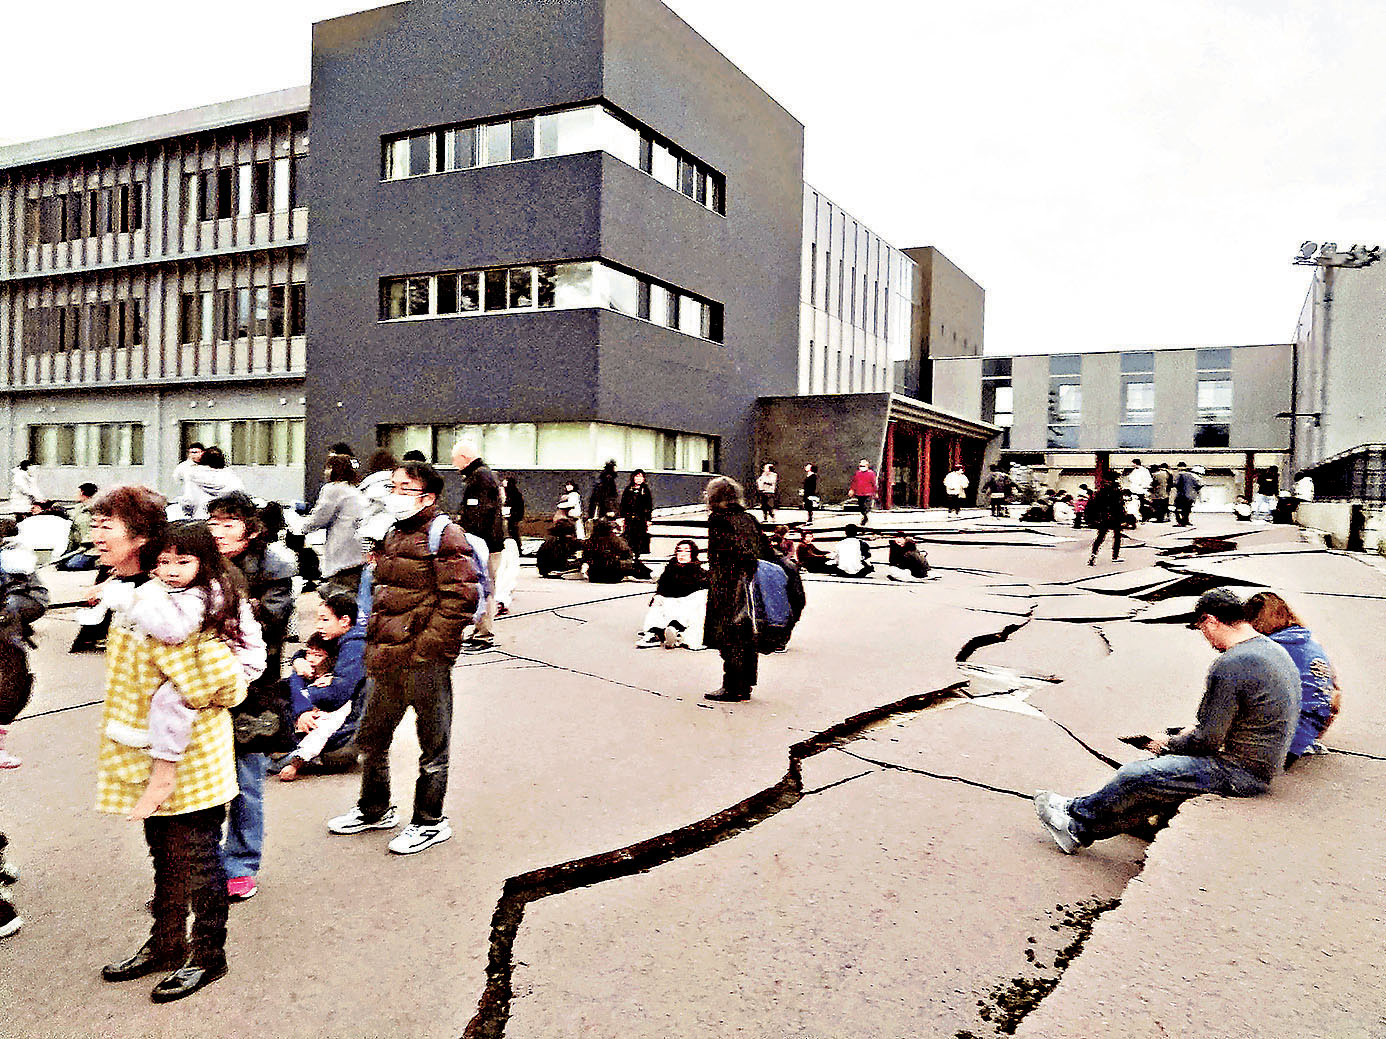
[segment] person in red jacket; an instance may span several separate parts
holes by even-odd
[[[873,500],[877,495],[877,476],[867,459],[863,458],[858,465],[858,470],[853,474],[848,493],[857,498],[857,507],[861,514],[863,526],[867,523]]]

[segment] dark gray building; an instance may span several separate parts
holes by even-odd
[[[310,461],[335,440],[416,447],[444,463],[462,420],[493,466],[529,468],[540,500],[568,470],[588,474],[611,456],[623,468],[660,469],[665,501],[693,500],[694,472],[749,473],[756,397],[796,390],[803,130],[795,119],[673,13],[655,0],[594,0],[580,4],[476,0],[416,0],[316,25],[311,90],[312,182],[307,444]]]

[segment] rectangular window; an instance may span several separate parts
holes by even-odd
[[[308,193],[308,156],[300,154],[292,157],[290,168],[290,208],[294,209],[307,206]]]
[[[273,173],[273,192],[272,207],[275,212],[285,212],[290,209],[291,185],[291,160],[287,158],[275,159]]]
[[[511,125],[511,159],[515,161],[529,159],[535,157],[535,120],[533,116],[514,120]]]
[[[216,188],[215,197],[216,207],[215,211],[217,219],[229,219],[232,215],[233,193],[233,171],[231,167],[222,167],[215,170],[216,180]]]
[[[1057,409],[1057,414],[1060,420],[1066,422],[1076,422],[1081,419],[1082,403],[1081,385],[1076,384],[1061,384],[1056,387]]]
[[[669,327],[676,327],[677,323],[676,302],[674,295],[666,288],[657,284],[652,284],[650,295],[650,319],[653,323]]]
[[[1230,420],[1232,408],[1232,384],[1230,379],[1199,379],[1197,386],[1197,402],[1198,418],[1200,422],[1225,422]]]
[[[251,214],[253,197],[253,165],[248,163],[242,163],[237,168],[237,186],[236,190],[237,208],[237,216],[246,217]]]
[[[1153,421],[1155,387],[1153,381],[1127,381],[1125,385],[1125,419],[1127,423],[1148,424]]]
[[[678,300],[678,329],[688,335],[701,336],[703,325],[703,304],[698,300],[686,295],[679,295]]]
[[[468,169],[477,165],[477,136],[475,128],[469,127],[448,131],[450,151],[448,169]]]
[[[458,276],[458,312],[463,313],[475,312],[481,310],[481,272],[466,272]]]
[[[234,312],[233,289],[219,289],[216,293],[216,341],[221,342],[229,341],[235,338],[234,331],[235,327]]]
[[[303,281],[289,284],[289,325],[288,334],[291,337],[306,335],[306,285]]]
[[[237,288],[236,293],[236,323],[235,332],[236,338],[248,338],[252,327],[251,292],[250,288]]]
[[[505,270],[489,270],[484,272],[484,311],[498,311],[507,309],[506,291],[507,283],[507,274]]]
[[[271,163],[267,160],[254,162],[252,175],[251,208],[253,213],[262,214],[271,212]]]
[[[128,310],[130,326],[130,344],[136,346],[143,345],[145,341],[145,321],[144,302],[142,298],[134,297],[129,301]]]
[[[679,190],[687,196],[694,197],[696,188],[696,167],[686,159],[679,158]]]
[[[630,316],[638,316],[640,307],[640,280],[628,273],[603,267],[599,268],[604,276],[605,285],[601,297],[600,305]]]
[[[508,162],[511,158],[511,124],[507,121],[490,124],[480,128],[480,152],[478,165],[487,165]]]
[[[405,176],[429,174],[436,171],[434,165],[434,136],[432,132],[412,135],[408,140],[408,169]]]
[[[261,286],[254,289],[254,309],[252,334],[257,337],[263,337],[270,334],[269,330],[270,292],[268,286]]]
[[[677,157],[667,148],[658,142],[654,142],[652,148],[652,168],[651,173],[654,178],[669,187],[677,190],[679,179],[679,165]]]
[[[438,275],[436,282],[436,312],[440,315],[458,313],[458,276],[451,274]]]
[[[817,247],[817,243],[811,243],[810,248],[809,281],[809,300],[810,306],[816,306]]]
[[[219,178],[217,170],[206,170],[194,175],[199,180],[195,195],[197,202],[198,221],[207,221],[215,219],[217,211],[216,204],[216,191]]]
[[[383,164],[383,179],[390,180],[407,178],[410,174],[409,151],[409,143],[407,138],[400,138],[387,142],[384,147]]]
[[[286,337],[288,333],[285,323],[287,312],[287,286],[283,285],[270,286],[269,293],[269,335],[274,338]]]
[[[200,327],[200,305],[198,293],[181,293],[180,320],[180,343],[189,344],[198,342]]]
[[[512,268],[509,272],[509,303],[510,309],[532,309],[534,305],[533,278],[534,268],[530,267]]]
[[[142,182],[134,182],[128,186],[127,206],[128,226],[128,231],[136,231],[142,229],[144,225],[144,186]]]

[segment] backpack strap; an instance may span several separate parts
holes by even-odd
[[[439,513],[430,523],[428,534],[428,547],[430,554],[436,555],[439,550],[443,534],[451,519],[445,513]]]

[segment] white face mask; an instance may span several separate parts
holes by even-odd
[[[407,519],[418,513],[423,507],[420,498],[412,495],[390,494],[384,499],[384,508],[389,515],[397,521]]]

